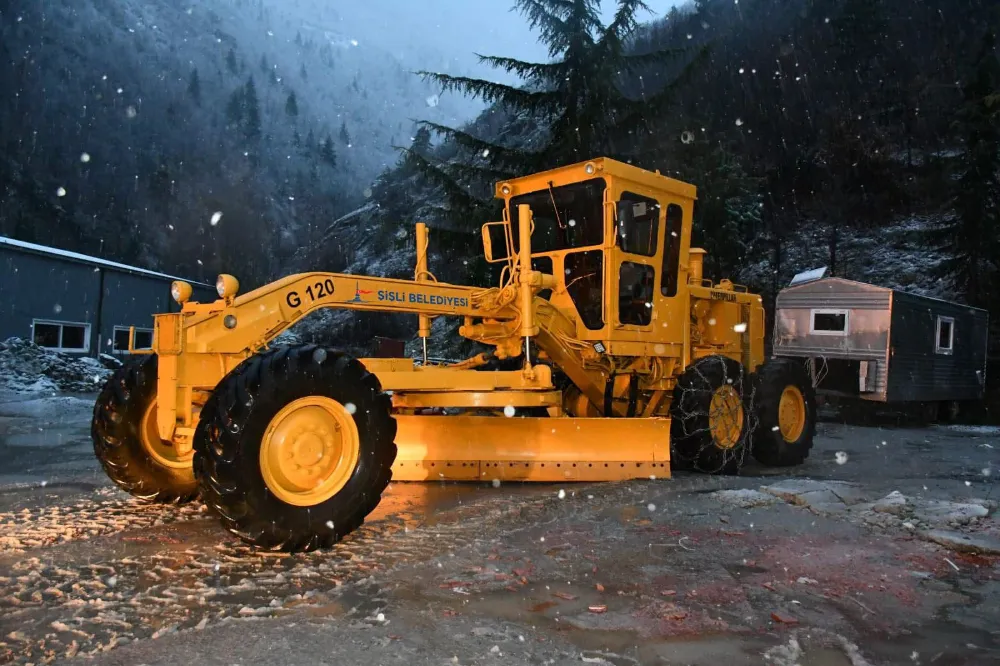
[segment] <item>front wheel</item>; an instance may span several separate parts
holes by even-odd
[[[204,501],[220,515],[225,528],[250,544],[271,550],[295,552],[328,547],[357,528],[378,504],[389,481],[396,454],[396,424],[390,414],[391,402],[376,379],[360,362],[344,354],[311,345],[275,348],[247,359],[220,382],[203,409],[195,438],[195,471]]]
[[[762,464],[774,467],[784,467],[802,464],[807,458],[812,447],[816,429],[816,405],[815,394],[810,375],[801,359],[774,358],[767,361],[758,369],[755,378],[755,409],[758,425],[753,437],[752,454]]]

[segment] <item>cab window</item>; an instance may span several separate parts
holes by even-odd
[[[568,253],[565,258],[565,281],[567,291],[579,313],[582,322],[589,330],[601,330],[604,326],[603,303],[603,253],[600,249]]]
[[[619,323],[627,325],[648,326],[651,322],[655,272],[653,267],[643,264],[625,261],[621,263],[619,274]]]
[[[604,236],[603,209],[605,182],[601,177],[557,187],[552,187],[518,196],[510,199],[510,218],[516,252],[519,248],[518,227],[518,205],[528,204],[532,210],[534,222],[534,230],[531,237],[532,254],[602,245]]]
[[[679,254],[680,254],[683,213],[682,208],[676,204],[668,204],[666,212],[666,220],[665,239],[661,277],[661,294],[671,298],[677,294]]]
[[[649,257],[655,255],[657,247],[657,238],[660,209],[658,202],[654,199],[630,192],[624,192],[617,204],[616,236],[619,247],[625,252]]]

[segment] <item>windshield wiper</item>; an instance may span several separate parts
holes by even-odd
[[[566,227],[561,221],[554,196],[552,181],[548,181],[547,186],[548,191],[553,208],[557,223],[560,229],[566,229]]]

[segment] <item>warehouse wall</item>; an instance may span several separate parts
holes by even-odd
[[[57,256],[49,256],[0,245],[0,340],[15,336],[29,340],[33,338],[33,321],[87,325],[88,329],[87,349],[80,354],[112,353],[115,327],[153,329],[153,314],[178,311],[179,307],[170,296],[170,279],[82,263]],[[193,299],[203,303],[217,299],[215,291],[209,287],[194,285]]]
[[[46,320],[86,324],[90,325],[89,348],[92,354],[97,345],[95,325],[100,275],[95,267],[12,250],[0,246],[0,340],[13,336],[32,339],[32,320]]]

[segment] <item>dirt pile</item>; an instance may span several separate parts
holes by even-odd
[[[0,343],[0,389],[21,393],[30,393],[50,391],[85,393],[98,391],[111,373],[99,360],[87,357],[76,357],[43,348],[29,341],[18,338],[10,338]]]

